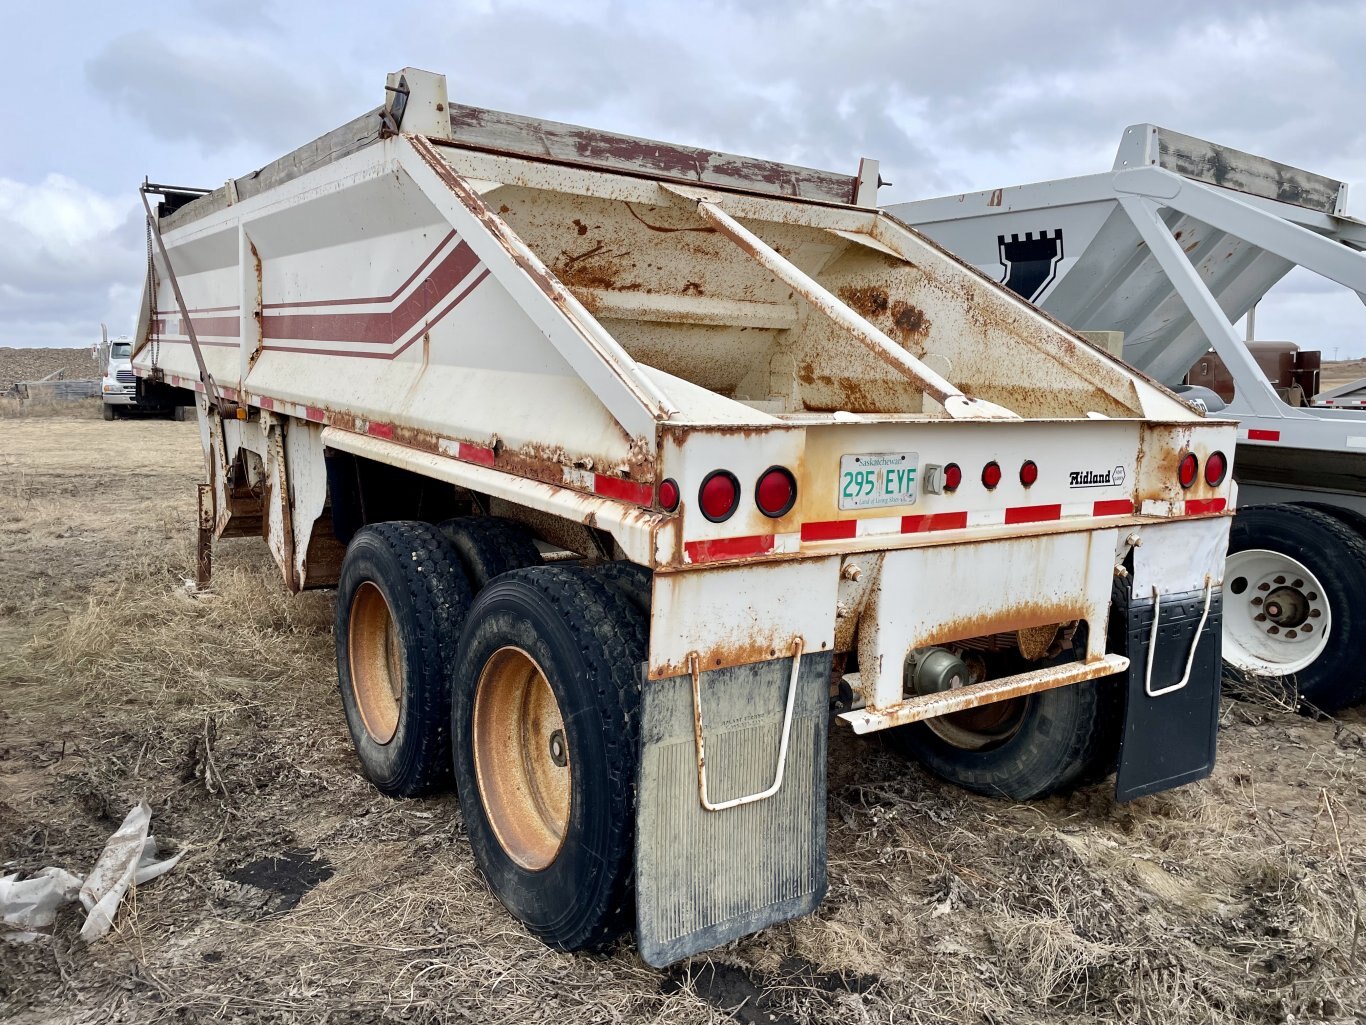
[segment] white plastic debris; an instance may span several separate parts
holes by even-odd
[[[52,926],[58,907],[78,898],[87,911],[87,918],[81,932],[81,939],[90,942],[108,933],[124,895],[130,886],[143,884],[167,872],[177,864],[184,852],[159,861],[156,837],[148,835],[151,812],[146,802],[140,802],[128,815],[107,843],[90,874],[84,880],[60,868],[46,867],[31,879],[19,881],[16,876],[0,877],[0,921],[17,929],[3,934],[10,942],[32,941],[46,934],[36,931]]]

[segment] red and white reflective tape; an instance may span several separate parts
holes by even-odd
[[[1082,503],[1059,503],[1012,507],[1003,509],[944,512],[893,517],[876,517],[803,523],[800,538],[805,542],[844,540],[871,536],[895,534],[911,534],[978,527],[1026,524],[1082,517],[1088,518],[1133,515],[1134,505],[1128,498]]]
[[[1228,499],[1223,497],[1179,500],[1174,501],[1144,500],[1141,511],[1143,515],[1163,517],[1184,516],[1198,516],[1219,514],[1229,509]]]
[[[624,478],[610,476],[579,468],[564,467],[562,471],[564,483],[576,489],[589,491],[602,497],[628,502],[645,507],[652,507],[654,500],[654,490],[651,484],[632,481]]]

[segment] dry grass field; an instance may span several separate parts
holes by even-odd
[[[81,914],[68,908],[49,942],[0,947],[0,1019],[9,1022],[536,1022],[969,1023],[1011,1025],[1038,1022],[1291,1023],[1360,1021],[1366,1010],[1366,758],[1361,714],[1314,722],[1270,703],[1226,702],[1218,772],[1203,784],[1117,806],[1105,784],[1028,806],[994,802],[945,786],[871,742],[834,731],[830,791],[830,894],[818,913],[661,972],[642,964],[628,940],[604,956],[566,955],[543,948],[503,912],[475,870],[453,796],[399,803],[378,796],[359,775],[334,687],[331,595],[288,596],[260,541],[221,542],[211,589],[191,590],[193,498],[201,460],[193,423],[52,418],[0,419],[0,871],[29,873],[53,864],[84,873],[131,804],[150,802],[155,834],[186,857],[170,874],[132,892],[108,937],[88,947],[77,938]]]

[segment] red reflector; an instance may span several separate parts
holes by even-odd
[[[704,480],[699,491],[699,504],[704,516],[712,522],[720,522],[729,518],[734,512],[739,500],[739,482],[732,473],[722,470],[716,470],[709,474]]]
[[[1188,489],[1193,486],[1196,481],[1198,473],[1198,459],[1194,453],[1187,452],[1180,461],[1178,469],[1178,479],[1182,488]]]
[[[1249,429],[1248,434],[1248,439],[1254,441],[1278,442],[1280,438],[1280,432],[1277,430],[1255,429]]]
[[[943,487],[945,492],[953,492],[960,486],[962,479],[962,472],[960,467],[955,463],[951,463],[945,466],[943,473]]]
[[[760,511],[772,518],[778,518],[788,513],[796,503],[797,489],[795,479],[789,471],[782,467],[770,467],[760,478],[756,486],[755,499]]]
[[[1025,487],[1029,487],[1036,483],[1038,478],[1038,466],[1031,460],[1027,460],[1022,464],[1020,472],[1020,478],[1021,484]]]
[[[653,490],[649,485],[595,473],[594,482],[594,492],[605,497],[631,502],[643,506],[649,506],[653,500]]]
[[[1223,512],[1228,502],[1225,498],[1214,498],[1212,499],[1195,499],[1187,500],[1185,504],[1185,514],[1190,515],[1202,515]]]
[[[1130,515],[1133,511],[1133,502],[1127,499],[1096,501],[1093,505],[1093,515],[1097,517],[1123,515]]]
[[[1061,504],[1056,504],[1007,508],[1005,512],[1005,524],[1017,524],[1055,520],[1061,519]]]
[[[660,507],[667,512],[674,512],[678,507],[680,500],[680,493],[677,483],[672,479],[667,479],[658,486],[658,499]]]
[[[913,515],[901,517],[901,533],[915,533],[966,528],[968,513],[964,511],[922,515]]]
[[[743,558],[766,554],[772,550],[774,545],[774,535],[756,535],[742,537],[686,542],[684,548],[689,560],[694,563]]]
[[[847,520],[843,521],[820,521],[802,524],[801,531],[801,541],[820,541],[855,538],[857,531],[857,520]]]
[[[1206,482],[1211,486],[1217,486],[1222,483],[1227,473],[1227,460],[1222,452],[1217,451],[1207,456],[1204,473]]]
[[[989,490],[993,490],[1000,484],[1002,477],[1002,472],[998,462],[992,461],[985,465],[982,474],[982,483]]]

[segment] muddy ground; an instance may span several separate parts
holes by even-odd
[[[132,893],[108,938],[86,947],[77,937],[82,916],[68,909],[48,942],[0,946],[0,1021],[541,1022],[1132,1022],[1348,1022],[1366,1013],[1362,888],[1366,859],[1366,775],[1361,714],[1313,722],[1271,702],[1227,701],[1223,714],[1220,765],[1210,781],[1118,806],[1105,785],[1022,806],[965,795],[872,743],[836,729],[832,739],[829,896],[818,913],[661,972],[642,964],[628,939],[604,956],[556,954],[537,943],[502,911],[474,868],[453,796],[397,803],[378,796],[358,774],[335,689],[330,594],[287,595],[259,540],[220,542],[214,587],[203,593],[187,588],[200,454],[193,423],[52,418],[0,420],[0,872],[30,873],[51,864],[84,873],[130,806],[146,798],[165,846],[188,851],[176,870]]]

